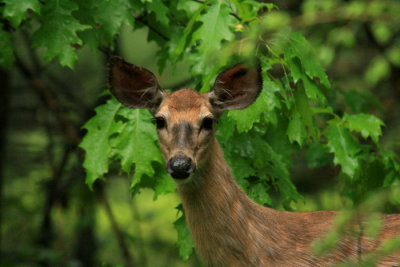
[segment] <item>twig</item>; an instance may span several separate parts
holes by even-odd
[[[135,20],[140,22],[141,23],[145,25],[151,30],[160,36],[163,40],[168,41],[170,41],[170,38],[151,25],[145,20],[143,15],[141,16],[140,16],[136,18],[135,19]]]
[[[46,192],[46,200],[43,213],[43,219],[41,225],[41,233],[39,243],[43,246],[47,248],[53,238],[53,226],[51,216],[51,212],[54,205],[57,201],[59,199],[62,197],[64,192],[61,192],[60,187],[60,180],[66,166],[68,162],[71,151],[71,148],[68,144],[64,150],[63,156],[58,166],[58,167],[53,169],[52,174],[52,179],[47,183]]]
[[[59,107],[57,103],[50,90],[46,87],[42,81],[37,78],[34,74],[21,60],[18,55],[15,55],[16,60],[16,64],[20,71],[25,77],[32,88],[39,94],[45,105],[48,109],[54,112],[60,127],[65,136],[70,142],[76,146],[78,146],[80,139],[74,126],[68,122],[66,116]]]
[[[236,14],[234,12],[230,12],[229,14],[237,19],[237,20],[242,21],[242,18],[241,18]]]

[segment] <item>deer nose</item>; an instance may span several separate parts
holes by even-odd
[[[191,173],[193,173],[195,169],[195,165],[192,160],[188,157],[182,154],[177,154],[179,155],[174,156],[168,161],[167,166],[167,170],[170,175],[175,179],[185,179],[189,177]]]

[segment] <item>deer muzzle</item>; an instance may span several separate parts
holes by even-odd
[[[170,159],[168,160],[167,165],[167,170],[170,175],[175,179],[179,179],[179,180],[188,178],[195,170],[196,169],[196,165],[195,164],[191,158],[181,153],[174,156]]]

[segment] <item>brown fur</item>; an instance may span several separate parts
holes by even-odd
[[[195,130],[193,136],[193,147],[185,148],[184,153],[194,158],[199,167],[189,182],[184,184],[178,184],[178,191],[181,197],[186,216],[195,244],[197,252],[206,266],[329,266],[348,259],[356,259],[377,248],[382,241],[400,232],[400,215],[385,215],[382,233],[376,241],[369,239],[361,233],[360,237],[350,237],[342,240],[336,252],[325,257],[319,258],[314,255],[310,248],[311,243],[326,234],[332,226],[332,220],[337,213],[333,211],[291,213],[278,211],[261,206],[250,200],[235,182],[229,167],[224,159],[223,154],[213,132],[206,138],[201,138]],[[198,130],[200,118],[199,114],[213,111],[207,101],[207,95],[201,95],[192,90],[184,89],[165,97],[156,115],[161,113],[168,116],[167,123],[172,124],[185,120]],[[165,138],[165,133],[159,133],[161,148],[166,161],[175,153],[173,141]],[[398,257],[391,256],[383,259],[378,266],[400,266]],[[362,251],[360,256],[360,247]]]

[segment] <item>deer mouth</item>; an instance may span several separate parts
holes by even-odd
[[[184,180],[189,178],[192,173],[194,173],[196,166],[192,159],[183,154],[179,154],[177,155],[172,157],[167,163],[167,171],[173,179],[180,180]]]

